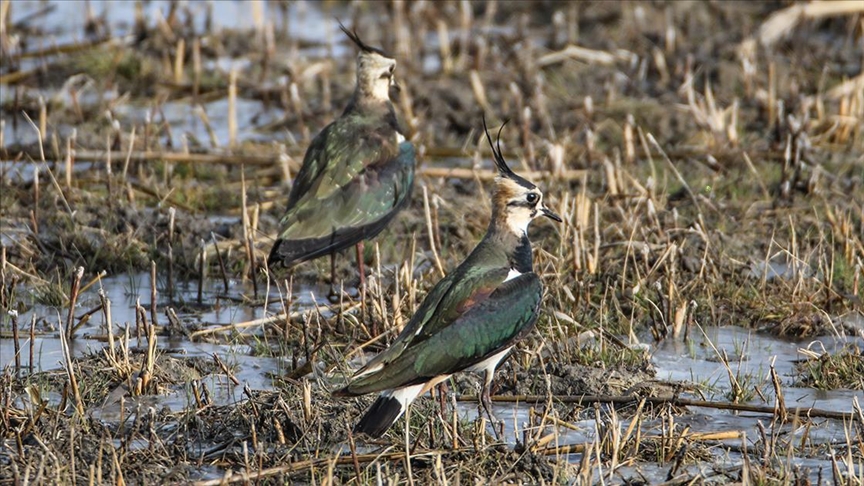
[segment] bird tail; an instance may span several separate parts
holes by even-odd
[[[401,415],[404,411],[402,403],[396,398],[391,396],[381,395],[372,405],[356,425],[353,430],[354,434],[363,433],[375,438],[382,436]]]
[[[353,429],[354,433],[363,433],[376,438],[382,436],[399,417],[404,413],[408,406],[420,393],[426,385],[422,383],[383,392],[369,408]]]

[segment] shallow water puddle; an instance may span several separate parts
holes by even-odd
[[[703,336],[695,336],[691,345],[679,342],[665,341],[653,351],[652,360],[657,370],[657,380],[686,381],[702,385],[706,398],[718,399],[731,390],[728,374],[719,357],[725,354],[738,381],[746,380],[758,388],[772,404],[774,393],[768,374],[772,362],[781,379],[787,406],[813,407],[829,410],[851,411],[851,398],[861,395],[841,390],[825,392],[809,388],[796,388],[794,379],[796,362],[802,359],[799,349],[808,349],[820,352],[836,352],[849,345],[864,347],[864,338],[857,336],[823,336],[801,341],[790,341],[738,327],[706,328]]]
[[[27,71],[51,66],[58,56],[28,57],[28,53],[59,46],[82,44],[94,40],[84,37],[83,27],[88,19],[88,9],[96,16],[105,19],[104,25],[110,26],[111,44],[131,43],[136,15],[136,2],[121,0],[94,0],[87,3],[88,8],[76,2],[54,2],[49,4],[34,0],[15,1],[11,14],[13,23],[27,18],[38,27],[40,34],[29,42],[16,70]],[[303,46],[298,51],[303,56],[315,57],[332,50],[335,55],[341,55],[351,47],[340,41],[324,48],[336,38],[332,17],[345,18],[345,12],[340,6],[322,6],[315,2],[293,2],[286,4],[284,17],[273,3],[262,2],[262,16]],[[256,26],[254,9],[244,2],[182,2],[178,11],[179,17],[198,31],[204,31],[208,11],[214,28],[246,31]],[[273,124],[284,117],[281,109],[265,107],[261,101],[242,98],[242,93],[235,106],[238,124],[237,142],[284,140],[284,132],[260,133],[256,128]],[[210,136],[194,106],[188,99],[184,102],[167,102],[160,107],[176,139],[171,141],[178,148],[182,147],[181,135],[190,139],[188,143],[210,146]],[[4,108],[0,130],[5,144],[35,144],[38,139],[35,131],[21,114],[8,112]],[[0,102],[11,103],[13,99],[32,100],[33,105],[41,98],[69,108],[73,104],[69,89],[61,89],[46,91],[21,88],[0,90]],[[94,81],[83,74],[74,85],[78,105],[84,110],[100,106],[107,99],[118,99],[121,94],[114,90],[99,91]],[[213,131],[221,146],[228,143],[228,100],[224,98],[203,104]],[[161,122],[161,115],[150,114],[152,107],[121,103],[111,110],[123,129],[144,122],[149,117]],[[142,3],[144,19],[166,18],[173,2],[165,0]],[[214,63],[208,59],[205,69],[226,72],[252,62],[248,58],[221,57]],[[50,127],[63,139],[68,138],[77,126],[54,123]],[[31,118],[38,121],[38,113],[29,113]]]
[[[853,399],[861,401],[864,397],[860,391],[846,390],[825,391],[796,386],[795,363],[804,357],[797,350],[807,348],[823,352],[836,352],[847,346],[864,347],[864,337],[848,336],[840,337],[824,336],[803,341],[791,341],[737,327],[706,328],[704,335],[694,337],[692,345],[668,340],[653,348],[652,361],[656,368],[656,380],[697,384],[706,400],[727,402],[732,389],[727,371],[718,357],[725,352],[736,380],[750,388],[758,388],[767,401],[762,401],[756,396],[742,403],[772,406],[775,399],[769,373],[772,362],[779,375],[787,409],[794,411],[796,407],[853,413]],[[739,412],[702,407],[689,407],[689,414],[676,418],[676,424],[689,426],[691,433],[729,431],[743,431],[746,439],[723,440],[715,442],[735,449],[745,444],[752,447],[759,438],[760,423],[770,434],[771,414]],[[804,441],[815,451],[820,446],[842,448],[847,439],[843,421],[815,418],[809,427],[794,428],[788,425],[782,427],[782,434],[792,434],[797,440]],[[494,411],[505,424],[505,438],[510,444],[523,440],[521,429],[529,420],[528,405],[507,407],[497,404]],[[554,445],[590,443],[596,436],[596,422],[588,404],[590,419],[570,422],[575,429],[558,427]],[[678,472],[714,471],[715,467],[739,465],[743,455],[730,449],[717,447],[712,449],[713,460],[683,467]],[[652,481],[665,481],[671,466],[640,462],[639,467],[621,467],[616,475],[622,478],[643,476]],[[817,480],[821,472],[827,475],[833,466],[826,451],[810,457],[796,454],[790,462],[802,468],[809,468],[811,480]],[[647,435],[660,432],[660,420],[644,420],[642,426]],[[462,412],[471,419],[477,416],[476,404],[462,404]],[[631,422],[623,418],[619,426],[622,433]],[[583,454],[570,454],[569,459],[574,462],[581,460]],[[608,418],[608,408],[602,415]]]
[[[821,337],[803,341],[789,341],[735,326],[692,331],[690,343],[668,340],[651,349],[657,380],[693,384],[702,394],[684,393],[689,398],[729,402],[732,385],[721,355],[729,362],[729,370],[749,393],[744,402],[771,406],[775,400],[768,369],[773,364],[782,382],[786,406],[852,412],[852,401],[861,393],[848,390],[823,391],[796,387],[795,362],[803,358],[798,349],[835,352],[849,345],[864,347],[864,337]],[[291,368],[291,356],[279,356],[272,348],[262,357],[255,346],[267,346],[263,323],[223,332],[216,343],[203,339],[191,340],[184,332],[158,338],[158,349],[177,363],[211,363],[217,354],[240,384],[235,384],[217,368],[196,375],[178,371],[178,379],[159,394],[132,397],[122,384],[110,392],[102,405],[87,411],[95,418],[115,425],[141,414],[179,413],[196,409],[193,386],[207,388],[212,405],[236,404],[245,400],[244,385],[255,391],[276,389],[276,381],[286,376]],[[227,296],[221,282],[211,279],[202,290],[203,305],[197,305],[197,286],[194,282],[178,284],[172,299],[162,290],[158,291],[159,325],[166,326],[165,308],[174,307],[182,325],[198,331],[255,321],[282,312],[278,293],[272,288],[266,314],[263,305],[250,305],[237,297],[252,295],[249,283],[231,282]],[[22,325],[21,358],[23,368],[29,367],[29,321],[34,312],[40,320],[34,347],[34,371],[61,370],[63,359],[57,314],[65,326],[66,310],[37,305],[18,317]],[[111,304],[115,336],[121,336],[126,326],[134,334],[136,300],[150,314],[150,276],[144,273],[103,278],[101,284]],[[690,407],[690,413],[675,418],[679,426],[689,426],[691,432],[745,431],[745,444],[757,442],[759,424],[770,427],[771,415]],[[597,435],[597,423],[590,405],[565,427],[547,426],[540,435],[557,434],[548,446],[591,443]],[[498,402],[492,410],[504,424],[502,440],[512,447],[537,433],[524,428],[530,421],[529,409],[536,404],[510,404]],[[79,358],[101,350],[107,345],[102,312],[96,312],[79,328],[70,344],[72,355]],[[817,419],[805,430],[784,426],[783,432],[806,439],[813,446],[845,443],[842,421]],[[741,463],[741,454],[717,446],[709,459],[681,469],[693,472],[709,467]],[[618,468],[617,477],[623,478],[641,475],[660,481],[668,472],[670,467],[642,463],[637,467]],[[291,310],[311,310],[326,292],[325,287],[297,287],[294,292],[298,299]],[[99,305],[98,283],[81,293],[76,311],[77,318]],[[812,478],[832,466],[828,457],[794,457],[794,464],[810,469]],[[0,336],[0,366],[14,367],[14,343],[9,335]],[[459,402],[458,412],[464,420],[474,421],[478,416],[478,405],[473,402]],[[657,434],[661,427],[661,419],[646,419],[641,423],[646,435]],[[146,338],[131,337],[130,347],[146,350]],[[742,439],[716,442],[728,446],[742,446]],[[622,417],[617,425],[623,433],[630,421]],[[610,410],[605,404],[600,410],[605,422],[609,417]],[[354,356],[352,363],[359,366],[368,357]],[[568,454],[570,462],[581,461],[582,454]],[[59,395],[41,398],[59,402]],[[229,344],[223,344],[225,335],[231,336]]]

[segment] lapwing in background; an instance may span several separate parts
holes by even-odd
[[[462,264],[435,285],[404,329],[389,347],[356,372],[346,387],[334,392],[334,396],[356,396],[376,392],[382,392],[353,429],[378,438],[400,417],[412,401],[455,373],[463,371],[485,372],[481,403],[491,419],[490,387],[496,367],[514,345],[532,329],[538,317],[543,290],[541,282],[532,269],[532,251],[527,231],[530,221],[542,215],[561,223],[561,218],[545,206],[542,193],[537,186],[514,173],[503,159],[499,144],[493,144],[484,120],[484,126],[498,172],[492,198],[492,216],[486,235]]]
[[[358,47],[356,86],[352,99],[340,117],[321,131],[311,142],[290,192],[286,211],[280,222],[280,231],[269,255],[268,264],[271,268],[280,263],[287,267],[326,255],[331,255],[331,294],[335,287],[335,253],[356,244],[361,288],[364,283],[362,252],[363,241],[377,236],[409,201],[414,180],[415,164],[415,149],[400,131],[389,93],[390,87],[398,87],[393,77],[396,61],[379,49],[368,46],[357,35],[340,25],[341,29]]]

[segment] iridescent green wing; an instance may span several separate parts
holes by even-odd
[[[359,228],[373,223],[385,217],[405,200],[413,183],[415,156],[413,146],[405,141],[397,146],[395,132],[390,132],[388,137],[377,134],[351,132],[346,125],[331,125],[331,129],[320,146],[311,147],[307,157],[309,170],[299,172],[295,185],[298,189],[289,195],[289,207],[281,221],[283,231],[278,238],[285,240],[315,239],[329,237],[338,229]]]
[[[407,347],[421,342],[452,321],[454,310],[466,308],[464,304],[487,297],[506,277],[508,270],[503,267],[492,268],[463,264],[439,281],[427,295],[411,319],[394,341],[387,348],[372,359],[362,368],[356,372],[355,376],[362,376],[397,358]]]
[[[442,321],[437,324],[439,328],[422,340],[408,340],[407,345],[401,347],[399,354],[374,366],[372,361],[367,366],[368,374],[353,381],[345,390],[349,394],[363,394],[425,382],[437,376],[446,375],[463,370],[481,361],[511,344],[528,332],[536,321],[542,294],[542,286],[536,274],[526,273],[503,283],[483,299],[464,300],[461,313],[441,327]],[[421,327],[420,333],[425,334]]]

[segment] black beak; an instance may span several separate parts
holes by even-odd
[[[541,208],[541,213],[542,211],[543,215],[557,222],[563,222],[563,219],[561,217],[544,206],[544,207]]]

